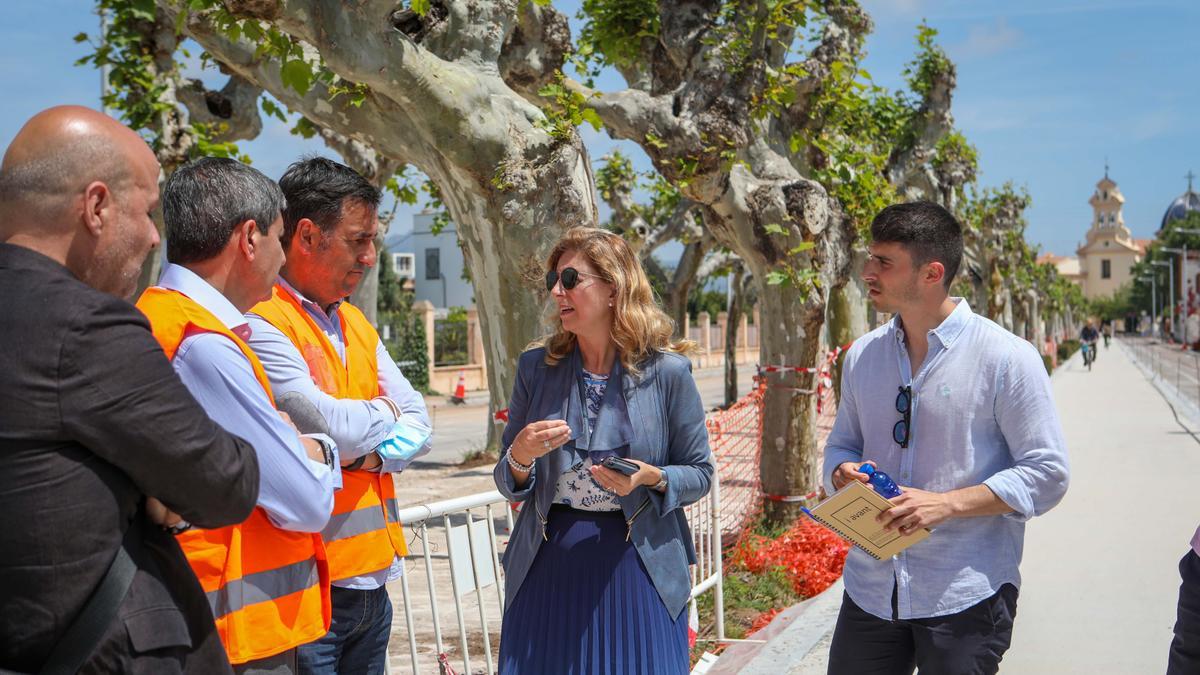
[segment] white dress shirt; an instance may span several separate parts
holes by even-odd
[[[325,393],[317,387],[300,352],[287,336],[260,316],[250,313],[245,316],[254,331],[249,343],[260,359],[277,396],[296,391],[312,402],[328,422],[330,435],[338,445],[343,458],[354,459],[372,451],[387,438],[396,420],[391,408],[384,401],[372,400],[340,399]],[[379,393],[395,402],[402,414],[432,429],[422,395],[411,386],[380,341],[376,346]],[[306,298],[281,278],[280,285],[295,297],[338,353],[344,364],[346,359],[345,341],[338,312],[341,302],[335,303],[327,312],[316,303]],[[370,591],[397,578],[402,574],[402,564],[397,556],[390,567],[371,574],[335,582],[336,586]],[[384,472],[399,472],[418,457],[429,453],[432,439],[410,459],[385,461],[380,469]]]
[[[174,369],[188,389],[213,420],[229,432],[249,441],[255,449],[260,468],[260,489],[258,502],[274,525],[282,529],[303,532],[321,532],[330,517],[336,484],[340,482],[340,468],[332,468],[309,458],[294,430],[281,419],[256,377],[249,361],[236,344],[223,335],[207,332],[194,332],[185,336],[172,362]],[[228,299],[203,279],[185,267],[168,263],[157,286],[181,293],[206,309],[233,332],[246,331],[246,319]]]

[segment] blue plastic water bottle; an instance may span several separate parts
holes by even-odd
[[[877,493],[888,499],[896,497],[900,495],[901,491],[893,480],[888,474],[877,470],[870,464],[864,464],[858,469],[863,473],[869,476],[869,482]]]

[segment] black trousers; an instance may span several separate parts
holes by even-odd
[[[1187,675],[1200,673],[1200,556],[1190,549],[1178,564],[1182,580],[1177,609],[1177,621],[1174,628],[1174,635],[1170,648],[1168,664],[1168,675]]]
[[[938,617],[902,620],[884,620],[864,611],[845,595],[833,635],[828,668],[829,675],[910,675],[917,667],[922,675],[956,675],[993,674],[998,671],[998,664],[1010,645],[1018,591],[1012,584],[1004,584],[997,593],[958,613]],[[896,596],[893,588],[893,616],[895,616]]]

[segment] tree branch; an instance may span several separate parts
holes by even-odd
[[[872,29],[872,23],[868,14],[856,5],[828,0],[822,4],[824,12],[830,17],[824,27],[821,40],[800,65],[806,75],[795,78],[792,86],[796,93],[796,100],[789,108],[785,117],[790,129],[808,128],[814,131],[824,127],[825,119],[815,119],[811,114],[812,102],[828,82],[833,64],[839,61],[857,65],[865,37]]]
[[[218,142],[229,142],[256,138],[262,130],[262,120],[258,108],[258,100],[264,89],[238,76],[233,74],[221,90],[208,90],[200,80],[192,79],[177,90],[178,101],[187,109],[190,123],[210,125],[215,130],[211,140]]]
[[[571,34],[566,16],[549,6],[542,6],[535,2],[524,2],[520,10],[518,20],[504,42],[498,61],[501,76],[512,89],[536,104],[540,103],[537,93],[542,87],[554,81],[557,73],[561,71],[568,53],[573,50]]]
[[[441,38],[442,54],[457,60],[443,58],[426,48],[435,42],[433,33],[411,36],[401,31],[411,28],[394,10],[396,4],[377,0],[348,4],[333,0],[279,0],[266,16],[276,28],[312,47],[331,71],[349,82],[367,85],[374,97],[377,110],[387,111],[387,124],[364,119],[371,115],[352,114],[343,103],[338,112],[344,119],[335,124],[320,120],[321,124],[379,147],[388,135],[407,137],[409,147],[399,154],[385,153],[398,158],[412,154],[414,145],[422,145],[426,155],[439,155],[461,167],[486,167],[487,178],[507,158],[511,128],[499,120],[511,120],[514,112],[526,119],[531,128],[544,115],[534,106],[515,105],[509,88],[500,80],[496,61],[504,31],[515,16],[516,0],[476,3],[436,0],[429,16],[439,16],[446,34]],[[254,17],[266,0],[226,0],[237,16]],[[189,16],[188,32],[205,33],[210,42],[217,37],[202,15]],[[345,123],[350,118],[369,122],[366,128],[389,128],[387,134],[361,130]],[[306,117],[317,120],[309,105],[304,108]],[[473,116],[463,117],[462,110],[476,111]],[[275,94],[284,87],[266,86]],[[479,119],[497,121],[493,124],[479,124]],[[252,60],[251,55],[240,55],[242,62]],[[529,130],[524,133],[541,134],[541,130]],[[302,98],[313,100],[313,91]],[[271,76],[263,73],[255,82]]]
[[[382,189],[389,179],[404,166],[403,162],[384,156],[362,142],[325,127],[319,127],[318,133],[327,146],[339,154],[348,165],[378,188]]]
[[[286,106],[308,118],[318,125],[366,142],[394,159],[405,159],[429,151],[421,134],[404,133],[412,124],[400,108],[389,99],[368,94],[360,107],[355,107],[344,99],[331,101],[328,87],[318,80],[304,96],[283,83],[279,63],[265,55],[256,54],[257,46],[244,38],[235,42],[214,28],[202,15],[191,15],[186,24],[186,32],[217,59],[225,69],[252,84],[269,91]]]

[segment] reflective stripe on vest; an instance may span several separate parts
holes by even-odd
[[[376,349],[380,337],[360,310],[346,302],[340,303],[338,315],[345,344],[345,361],[295,296],[280,285],[276,285],[269,300],[254,307],[251,311],[273,325],[294,344],[307,365],[314,383],[325,393],[339,399],[369,400],[379,395]],[[323,533],[326,545],[332,579],[336,581],[374,573],[389,568],[395,555],[405,556],[407,552],[402,529],[396,519],[398,508],[395,499],[395,486],[390,474],[343,470],[343,488],[335,494],[333,513]]]
[[[253,604],[281,599],[293,593],[299,592],[320,583],[316,556],[274,569],[246,575],[238,579],[231,580],[219,588],[206,594],[215,618],[219,619]]]
[[[231,663],[238,664],[275,655],[320,638],[328,632],[331,616],[328,567],[324,545],[319,535],[282,530],[274,526],[262,508],[255,508],[247,519],[240,524],[214,529],[192,529],[176,537],[201,585],[213,611],[217,631]],[[267,376],[254,352],[205,308],[180,293],[156,287],[146,290],[136,305],[150,320],[153,334],[170,360],[190,332],[201,331],[221,334],[234,342],[246,357],[269,399],[273,400]]]
[[[384,513],[379,509],[373,506],[363,508],[331,516],[330,520],[323,533],[323,537],[327,544],[332,541],[336,541],[382,529],[386,526]],[[384,503],[386,511],[386,519],[390,521],[397,521],[398,503],[396,499],[386,499]]]

